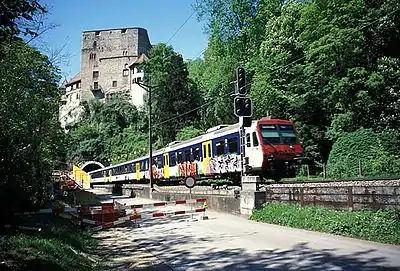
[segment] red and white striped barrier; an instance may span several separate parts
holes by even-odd
[[[189,204],[206,202],[206,199],[204,198],[197,198],[199,199],[180,200],[174,201],[160,202],[144,204],[136,204],[119,206],[116,208],[121,209],[147,209],[155,207],[169,206],[173,205],[184,204]]]
[[[149,218],[161,217],[168,216],[179,215],[186,214],[190,214],[202,212],[205,212],[206,209],[204,208],[198,208],[191,210],[173,211],[159,212],[148,214],[142,214],[130,215],[130,220],[140,219]]]

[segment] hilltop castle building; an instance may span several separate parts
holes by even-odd
[[[62,103],[59,119],[63,128],[77,121],[83,110],[82,104],[91,100],[96,99],[104,101],[117,93],[122,93],[126,95],[132,104],[138,107],[143,106],[143,97],[146,91],[135,83],[143,80],[143,72],[139,69],[139,65],[148,59],[146,55],[151,48],[147,30],[142,28],[120,28],[116,29],[107,29],[91,31],[84,31],[82,34],[81,57],[81,71],[74,76],[69,82],[64,82],[61,88],[63,92]]]

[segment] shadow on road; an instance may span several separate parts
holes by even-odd
[[[98,253],[103,258],[121,258],[125,263],[120,263],[118,269],[115,265],[112,270],[130,270],[128,262],[148,262],[141,269],[138,265],[134,270],[236,270],[308,270],[315,271],[338,270],[364,270],[368,271],[382,270],[389,271],[400,270],[400,268],[391,268],[383,267],[386,261],[383,257],[374,257],[371,253],[375,250],[365,250],[361,252],[344,255],[337,255],[333,249],[326,249],[318,250],[310,248],[307,242],[301,242],[286,250],[271,249],[265,250],[259,250],[254,253],[250,253],[239,247],[228,249],[220,249],[217,243],[213,244],[213,236],[197,237],[185,232],[178,226],[167,227],[162,234],[157,228],[157,235],[148,234],[143,238],[139,239],[137,234],[149,230],[138,228],[119,228],[102,233],[102,241],[106,243]],[[180,223],[187,221],[187,217],[183,217],[179,220],[166,218],[155,221],[157,227],[172,221]],[[218,242],[229,242],[233,239],[240,237],[233,233],[218,236]],[[154,223],[142,223],[144,227],[150,227]],[[170,265],[162,264],[160,258],[165,262]],[[257,233],[247,232],[247,236]]]

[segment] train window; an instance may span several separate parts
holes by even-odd
[[[207,144],[207,149],[208,157],[212,157],[211,152],[211,144]]]
[[[230,138],[232,139],[228,139],[228,152],[231,153],[237,153],[238,145],[237,138]]]
[[[246,145],[247,147],[251,147],[250,138],[250,134],[248,133],[246,133]]]
[[[157,168],[162,168],[164,163],[162,162],[164,162],[162,158],[160,157],[158,157],[157,160]]]
[[[183,161],[182,156],[182,152],[179,152],[177,155],[178,164],[179,163],[181,163]]]
[[[253,146],[255,147],[259,145],[259,144],[256,132],[255,131],[252,133],[253,137]]]
[[[279,144],[280,142],[280,138],[276,126],[272,124],[261,124],[260,127],[261,134],[264,144]]]
[[[294,131],[294,129],[292,125],[279,125],[279,129],[281,134],[282,140],[284,144],[296,144],[297,142],[297,137]]]
[[[185,153],[184,160],[185,161],[190,161],[190,150],[185,150],[184,155]]]
[[[199,148],[195,148],[197,149],[194,149],[193,154],[193,160],[195,160],[199,161]]]
[[[219,155],[223,155],[224,153],[224,141],[220,141],[216,142],[216,152],[217,156]]]
[[[169,163],[170,161],[170,166],[175,166],[176,164],[176,158],[175,153],[170,153],[170,157],[169,155],[170,159],[170,160]]]

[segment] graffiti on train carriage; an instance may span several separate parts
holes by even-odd
[[[224,173],[233,172],[237,172],[241,170],[240,160],[240,156],[236,155],[232,155],[231,154],[224,156],[212,157],[207,167],[206,168],[206,174]]]
[[[184,161],[178,164],[178,176],[180,177],[195,176],[198,174],[197,169],[197,160],[193,161]]]

